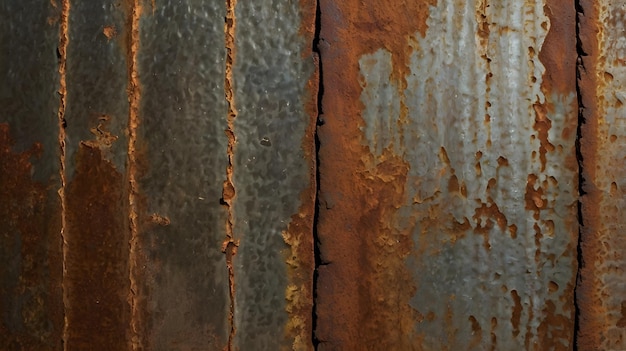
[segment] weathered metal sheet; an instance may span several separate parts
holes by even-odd
[[[61,232],[61,204],[57,191],[61,186],[60,172],[59,113],[59,66],[56,52],[59,39],[60,5],[53,1],[0,1],[0,67],[0,344],[0,348],[10,350],[62,350],[63,318]]]
[[[131,317],[129,265],[129,242],[130,238],[126,168],[128,141],[126,130],[128,125],[127,66],[125,37],[118,34],[127,32],[125,11],[114,1],[95,2],[78,0],[70,2],[66,12],[68,19],[67,30],[60,35],[67,39],[65,79],[66,94],[65,105],[65,174],[64,263],[65,270],[64,283],[65,315],[66,320],[65,347],[69,350],[80,350],[92,348],[125,349],[129,347],[127,332]]]
[[[136,145],[139,205],[138,212],[137,284],[139,289],[137,309],[145,312],[138,331],[147,350],[221,350],[228,346],[230,330],[230,305],[228,272],[222,246],[226,236],[227,210],[220,202],[228,162],[226,130],[225,67],[224,19],[225,1],[183,1],[157,0],[141,9],[137,62],[140,98],[136,130],[139,137]]]
[[[234,140],[232,172],[233,197],[233,239],[238,247],[234,258],[235,335],[233,347],[243,350],[312,350],[312,286],[314,266],[313,247],[313,225],[315,194],[315,149],[314,134],[317,115],[317,79],[315,58],[312,51],[315,17],[315,1],[299,1],[273,0],[269,1],[237,1],[230,28],[233,33],[232,64],[226,63],[232,75],[232,96],[229,114]]]
[[[325,124],[319,129],[321,183],[319,232],[321,259],[317,296],[317,332],[321,349],[481,350],[572,349],[574,329],[574,289],[577,266],[577,168],[575,148],[577,109],[575,82],[575,7],[564,1],[430,1],[406,2],[321,1],[321,33],[320,44],[324,85],[323,108]]]
[[[623,214],[626,203],[624,192],[626,184],[624,161],[626,152],[623,146],[626,135],[626,125],[624,121],[624,105],[626,98],[623,87],[626,80],[626,39],[624,35],[626,10],[624,1],[581,1],[579,10],[581,55],[581,64],[579,68],[583,123],[582,128],[581,148],[583,160],[583,177],[581,253],[581,270],[577,296],[580,313],[579,331],[577,341],[579,350],[626,350],[626,284],[624,278],[626,270],[626,242],[623,231],[626,227],[626,219]]]

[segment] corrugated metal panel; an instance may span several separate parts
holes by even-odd
[[[112,34],[111,31],[125,32],[125,12],[112,1],[98,3],[90,1],[73,1],[70,6],[67,28],[60,36],[68,38],[64,79],[66,88],[65,109],[65,178],[67,186],[63,191],[65,196],[64,241],[64,291],[66,323],[65,346],[68,350],[80,350],[99,345],[112,349],[124,349],[127,344],[127,326],[130,322],[128,251],[130,233],[128,223],[128,189],[125,181],[128,139],[125,135],[128,123],[127,70],[124,40]]]
[[[221,250],[226,224],[226,210],[220,203],[227,162],[226,117],[226,101],[224,92],[225,58],[224,27],[225,1],[157,1],[143,8],[139,29],[138,74],[141,87],[137,132],[139,210],[138,233],[139,237],[137,279],[141,293],[137,308],[145,311],[145,331],[137,330],[146,340],[145,348],[153,350],[222,349],[228,344],[229,326],[229,285],[225,257]]]
[[[365,344],[370,349],[570,349],[573,343],[577,232],[577,169],[575,149],[577,106],[574,77],[575,61],[574,7],[562,1],[447,1],[385,3],[349,1],[342,2],[322,1],[321,52],[324,71],[324,126],[320,128],[321,202],[319,232],[323,262],[318,283],[318,334],[322,349],[357,349]]]
[[[234,10],[234,40],[232,72],[233,98],[231,107],[232,127],[235,141],[232,159],[232,182],[235,192],[233,200],[233,238],[238,246],[234,259],[235,315],[235,348],[243,350],[306,350],[312,348],[311,330],[312,303],[312,279],[314,266],[312,233],[315,197],[315,154],[314,131],[317,115],[317,76],[312,49],[315,8],[315,1],[237,1]]]
[[[237,4],[233,1],[67,1],[20,4],[16,2],[0,5],[4,19],[1,26],[1,121],[2,243],[0,344],[15,349],[144,349],[155,350],[222,349],[312,349],[313,222],[315,197],[315,153],[314,130],[317,114],[317,69],[312,48],[315,12],[314,1],[282,1]]]
[[[624,105],[626,98],[624,87],[626,80],[626,39],[624,35],[626,10],[624,1],[580,1],[580,28],[581,52],[580,85],[584,122],[582,129],[581,147],[583,156],[584,182],[582,243],[582,263],[578,297],[580,311],[579,350],[626,350],[626,302],[624,273],[626,269],[624,254],[626,247],[623,231],[626,226],[626,220],[622,212],[626,204],[624,193],[626,186],[624,171],[626,125],[624,121]]]
[[[56,53],[58,42],[60,8],[52,2],[27,3],[22,1],[1,1],[0,6],[0,66],[0,344],[2,348],[14,350],[62,350],[63,321],[61,231],[61,204],[56,192],[61,187],[59,153],[59,122],[57,116],[59,109],[59,68]]]

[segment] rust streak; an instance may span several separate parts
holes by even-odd
[[[129,47],[127,64],[129,81],[128,82],[129,120],[128,131],[129,135],[128,150],[128,175],[129,193],[128,191],[130,236],[129,245],[129,276],[130,282],[129,303],[131,307],[130,326],[131,337],[130,341],[132,350],[137,350],[141,348],[140,339],[140,313],[137,302],[138,285],[136,275],[139,266],[137,261],[138,257],[138,196],[136,147],[137,143],[137,131],[139,124],[139,107],[141,95],[141,90],[137,65],[137,59],[139,47],[139,22],[142,8],[138,0],[132,0],[130,4],[128,36]]]
[[[234,122],[237,116],[237,112],[235,104],[233,81],[233,69],[235,58],[235,41],[236,19],[235,12],[236,4],[236,0],[226,0],[226,14],[224,31],[225,35],[226,62],[225,66],[225,98],[228,104],[227,121],[227,130],[225,130],[228,142],[227,147],[228,163],[226,171],[226,179],[223,187],[222,202],[228,209],[226,228],[226,236],[222,247],[222,251],[226,256],[226,262],[229,280],[230,311],[229,316],[230,330],[226,350],[233,350],[233,342],[236,331],[234,319],[235,307],[235,281],[233,259],[237,252],[238,242],[234,237],[234,219],[232,203],[236,194],[233,181],[234,157],[234,150],[236,142],[234,130]]]
[[[61,186],[58,192],[60,198],[61,208],[61,230],[62,252],[62,276],[61,285],[64,314],[64,323],[62,337],[64,350],[67,349],[68,331],[68,321],[66,312],[68,304],[68,299],[66,286],[65,282],[67,274],[66,260],[67,256],[67,243],[65,239],[65,231],[67,227],[66,220],[66,198],[65,194],[66,184],[66,178],[65,174],[66,164],[66,147],[65,142],[66,138],[65,127],[66,100],[67,94],[66,74],[67,58],[67,49],[69,40],[68,31],[68,26],[70,6],[69,0],[62,0],[61,8],[59,42],[58,46],[59,64],[58,70],[60,79],[58,92],[60,100],[58,114],[58,121],[59,133],[58,137],[60,153],[60,168],[59,173]]]

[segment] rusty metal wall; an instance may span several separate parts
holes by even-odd
[[[0,100],[0,166],[1,239],[0,296],[0,349],[27,350],[145,349],[150,350],[312,349],[313,224],[315,197],[315,125],[317,117],[317,65],[312,47],[315,24],[315,2],[278,0],[265,2],[137,0],[120,1],[3,1],[0,12],[5,19],[0,26]]]
[[[624,21],[626,14],[624,1],[581,1],[579,10],[580,26],[580,62],[579,77],[582,115],[581,136],[581,145],[583,168],[582,226],[581,241],[582,265],[577,298],[580,309],[579,350],[626,350],[626,306],[624,273],[626,268],[624,230],[626,223],[623,213],[625,202],[624,190],[626,186],[624,172],[626,124],[624,124],[624,104],[626,100],[624,85],[626,77],[625,26]]]
[[[364,345],[373,350],[567,350],[573,347],[575,314],[574,291],[577,269],[577,222],[578,174],[575,144],[578,120],[575,75],[576,53],[575,10],[572,2],[558,1],[348,1],[321,1],[321,51],[324,84],[323,111],[325,124],[319,128],[321,177],[319,234],[321,258],[317,295],[318,335],[321,350],[356,350]]]
[[[507,0],[321,1],[305,0],[154,0],[148,1],[10,0],[0,3],[0,231],[0,349],[15,350],[386,350],[618,350],[626,348],[622,242],[622,131],[623,1]]]

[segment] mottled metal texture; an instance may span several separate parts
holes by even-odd
[[[138,75],[141,86],[137,150],[139,158],[139,192],[142,203],[139,210],[139,270],[147,270],[138,279],[145,310],[145,347],[149,350],[221,350],[227,346],[229,333],[229,282],[222,242],[225,238],[226,210],[220,203],[228,159],[226,147],[226,103],[224,89],[225,63],[224,23],[225,1],[157,1],[151,7],[148,3],[142,10],[139,31]]]
[[[124,349],[128,347],[128,327],[130,323],[129,246],[130,231],[128,223],[128,188],[126,178],[126,163],[128,144],[126,134],[128,123],[127,70],[125,38],[117,34],[126,32],[126,12],[116,1],[95,2],[86,0],[70,1],[68,22],[67,41],[66,61],[65,140],[66,159],[65,176],[67,186],[64,190],[66,202],[64,237],[65,249],[65,270],[64,289],[66,324],[65,346],[69,350],[85,350],[96,346],[108,349]]]
[[[61,206],[56,192],[60,188],[59,133],[57,114],[59,107],[59,97],[57,93],[59,86],[58,60],[56,54],[59,35],[59,21],[60,9],[54,1],[0,1],[0,78],[0,350],[62,350],[63,323],[61,235]]]
[[[572,348],[574,329],[574,289],[577,266],[577,168],[575,148],[577,113],[575,75],[575,20],[573,4],[562,1],[391,1],[322,1],[321,6],[321,29],[320,46],[324,83],[323,110],[325,124],[319,128],[321,181],[319,235],[322,264],[317,289],[317,335],[321,350],[367,349],[376,350],[567,350]]]
[[[273,0],[269,1],[237,1],[235,12],[234,62],[232,72],[235,113],[233,130],[236,141],[233,160],[233,184],[235,191],[233,202],[233,235],[238,244],[237,254],[234,258],[235,296],[235,333],[234,348],[242,350],[312,350],[311,330],[312,326],[313,226],[315,191],[315,154],[314,131],[317,114],[317,80],[315,59],[312,50],[315,16],[315,2],[308,0],[299,1]]]
[[[582,229],[581,242],[582,265],[577,296],[580,313],[579,331],[577,341],[579,350],[626,350],[626,281],[624,277],[626,270],[626,240],[623,232],[626,227],[626,220],[624,216],[626,180],[624,173],[626,126],[624,115],[626,72],[626,40],[624,36],[626,9],[626,1],[580,1],[579,26],[581,65],[579,71],[579,82],[582,107],[581,146],[583,165]]]

